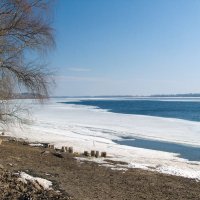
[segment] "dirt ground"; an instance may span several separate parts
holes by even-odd
[[[80,200],[138,200],[142,199],[155,200],[173,200],[178,199],[183,200],[187,200],[191,199],[196,200],[200,200],[200,183],[190,179],[162,174],[154,172],[151,172],[139,169],[130,169],[126,171],[114,171],[107,167],[99,166],[97,163],[89,162],[80,163],[74,158],[72,154],[64,153],[62,158],[56,156],[49,152],[51,150],[40,147],[31,147],[27,145],[24,145],[20,142],[3,142],[0,146],[0,163],[4,169],[12,173],[12,172],[23,171],[31,175],[44,178],[53,182],[53,188],[62,192],[64,196],[71,197],[71,199]],[[4,199],[3,198],[0,193],[0,199]],[[45,199],[55,199],[49,197]],[[43,153],[46,149],[47,153]],[[0,188],[2,184],[0,181]]]

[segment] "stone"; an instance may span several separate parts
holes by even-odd
[[[55,156],[61,158],[63,158],[63,155],[61,153],[57,152],[53,153],[51,153]]]
[[[38,182],[33,182],[34,187],[38,190],[41,190],[42,189]]]
[[[51,152],[49,151],[45,151],[41,152],[41,154],[49,154]]]

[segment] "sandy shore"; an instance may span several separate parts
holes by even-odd
[[[77,160],[72,154],[67,153],[63,153],[62,157],[58,157],[53,154],[54,150],[43,148],[45,147],[32,147],[28,145],[23,145],[22,142],[10,141],[4,142],[0,145],[0,163],[5,169],[11,173],[21,171],[25,172],[31,175],[43,178],[52,181],[54,190],[60,190],[64,196],[71,197],[71,199],[82,200],[108,200],[113,199],[117,200],[154,199],[200,199],[200,183],[191,179],[174,176],[166,175],[155,172],[146,171],[141,169],[129,169],[125,171],[113,170],[109,167],[101,166],[97,163]],[[109,161],[112,166],[117,164]]]

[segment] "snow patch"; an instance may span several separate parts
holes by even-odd
[[[168,174],[170,175],[181,176],[186,178],[197,179],[195,180],[200,181],[200,171],[188,170],[189,169],[185,170],[176,168],[172,166],[162,166],[158,168],[157,167],[156,171],[162,173]]]
[[[38,143],[30,143],[29,146],[36,147],[43,147],[45,145]]]
[[[52,186],[52,182],[48,180],[42,178],[36,177],[34,177],[24,172],[20,172],[20,176],[19,180],[20,180],[25,183],[27,183],[27,181],[35,182],[39,184],[39,185],[43,187],[43,189],[48,190],[53,189],[51,188]]]

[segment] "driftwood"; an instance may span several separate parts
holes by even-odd
[[[63,155],[61,153],[57,152],[53,152],[52,154],[57,157],[62,158],[63,158]]]

